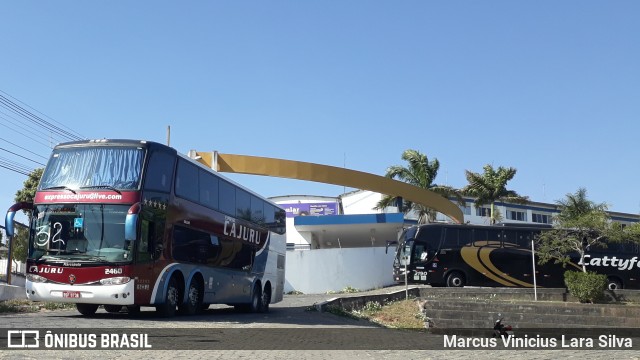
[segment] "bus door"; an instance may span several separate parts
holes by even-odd
[[[145,209],[141,212],[140,229],[140,235],[136,245],[136,254],[134,272],[133,277],[135,281],[135,304],[149,304],[151,300],[151,296],[156,280],[159,276],[162,269],[162,264],[158,263],[163,251],[163,237],[165,230],[165,220],[164,216],[160,216],[150,209]]]
[[[170,207],[171,190],[173,184],[176,159],[175,153],[166,150],[152,149],[149,155],[144,174],[144,183],[142,195],[138,241],[136,241],[136,254],[133,278],[135,279],[135,304],[149,304],[156,281],[167,262],[162,260],[165,244],[165,238],[170,236],[170,230],[166,228],[168,211]]]
[[[442,231],[440,227],[423,227],[411,250],[410,260],[411,258],[410,268],[413,281],[425,283],[431,283],[439,270],[437,257],[441,246],[441,237]]]

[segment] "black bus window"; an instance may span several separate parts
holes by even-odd
[[[263,225],[265,222],[264,205],[265,205],[264,201],[253,195],[251,195],[251,221]]]
[[[416,243],[413,251],[412,262],[419,262],[424,261],[426,260],[428,255],[426,245],[421,243]]]
[[[156,151],[156,152],[151,153],[145,175],[145,189],[166,192],[166,193],[170,192],[170,188],[173,177],[174,166],[175,164],[175,156],[168,153]]]
[[[500,247],[502,242],[502,231],[500,230],[496,230],[492,229],[487,231],[487,238],[488,244],[486,245],[493,247]]]
[[[458,238],[458,242],[460,246],[464,246],[469,245],[473,242],[472,235],[472,230],[470,229],[459,229]]]
[[[236,189],[236,211],[235,215],[239,218],[251,221],[251,207],[250,194],[242,189]]]
[[[234,186],[226,181],[220,179],[219,184],[219,209],[229,215],[235,216],[236,202],[236,190]]]
[[[444,230],[444,238],[442,246],[442,248],[447,249],[451,249],[458,248],[458,229],[454,228],[449,228]]]
[[[199,177],[198,168],[194,165],[183,159],[180,159],[178,163],[175,190],[175,194],[180,197],[189,200],[197,202],[199,201]]]
[[[505,247],[515,245],[518,243],[518,235],[515,231],[507,230],[503,230],[501,240],[502,240]]]
[[[212,174],[202,169],[199,169],[199,178],[200,190],[199,197],[200,203],[212,209],[218,209],[218,178]]]

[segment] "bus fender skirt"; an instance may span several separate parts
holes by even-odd
[[[179,268],[178,263],[171,263],[166,266],[162,270],[160,275],[156,281],[151,295],[150,302],[150,306],[158,303],[162,303],[164,295],[167,291],[168,281],[171,277]]]

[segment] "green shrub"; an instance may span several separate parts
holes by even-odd
[[[583,273],[585,272],[566,271],[564,275],[566,285],[570,294],[577,298],[580,302],[584,303],[587,302],[594,303],[600,300],[604,297],[604,292],[607,287],[607,277],[606,275],[589,272]]]

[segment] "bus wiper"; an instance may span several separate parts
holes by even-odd
[[[109,185],[93,185],[91,186],[84,186],[79,188],[82,189],[108,189],[118,193],[118,194],[122,194],[121,191],[114,187]]]
[[[63,186],[65,185],[61,186],[54,186],[41,189],[42,190],[66,190],[70,191],[74,194],[76,194],[76,191],[73,189],[67,186]]]

